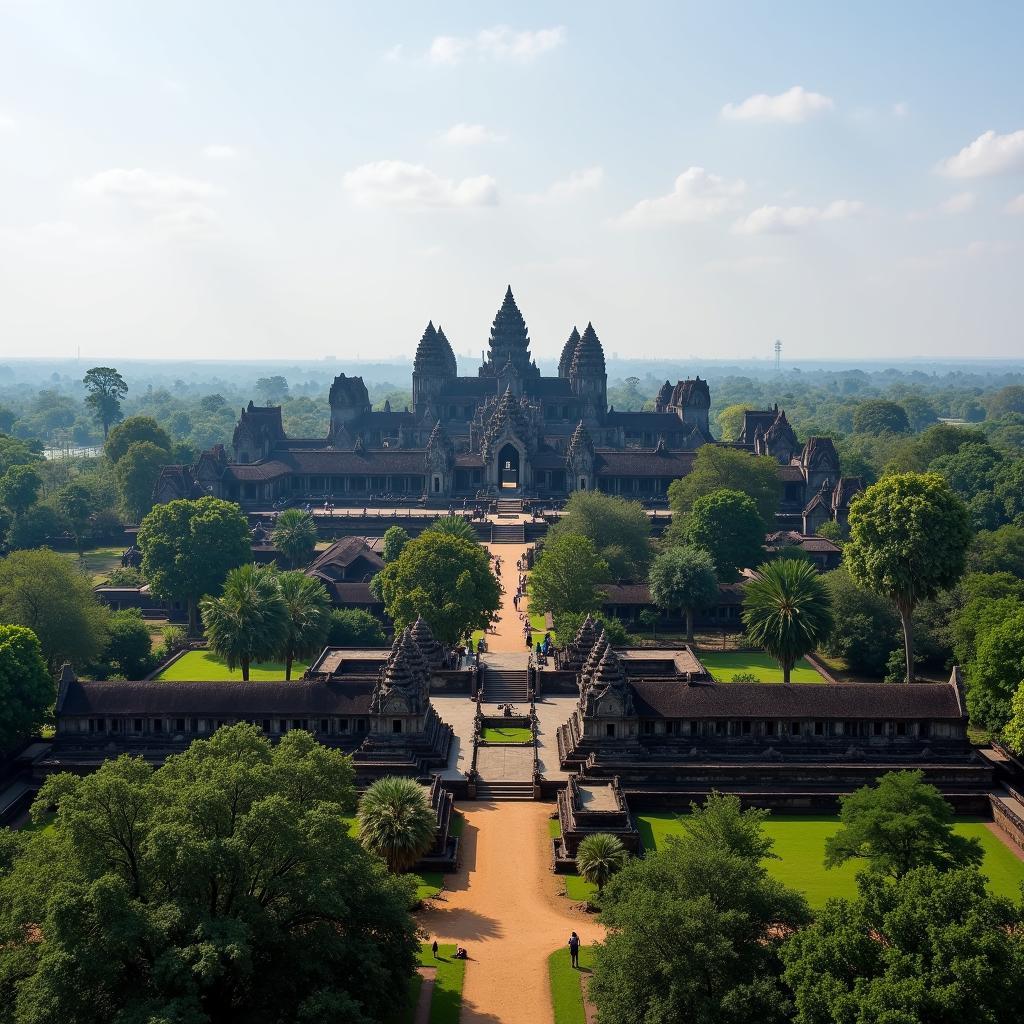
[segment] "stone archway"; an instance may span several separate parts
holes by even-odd
[[[520,454],[518,448],[511,443],[506,443],[501,449],[498,456],[498,476],[499,490],[504,491],[515,490],[519,488],[521,467],[520,462]]]

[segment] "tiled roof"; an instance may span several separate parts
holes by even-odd
[[[627,430],[643,430],[659,432],[667,434],[685,432],[690,432],[691,425],[682,421],[676,413],[666,412],[662,413],[645,411],[616,411],[607,413],[605,423],[609,425],[621,426]]]
[[[279,452],[277,458],[264,462],[248,464],[232,464],[226,472],[241,481],[273,479],[287,473],[384,475],[398,473],[421,474],[425,472],[423,449],[367,449],[362,452],[324,448],[319,450]]]
[[[317,556],[309,567],[308,573],[316,573],[325,571],[332,567],[345,568],[361,557],[368,561],[375,571],[379,571],[384,565],[383,559],[373,551],[362,537],[346,537],[335,542]]]
[[[58,711],[58,715],[137,715],[224,716],[258,718],[264,715],[335,715],[363,714],[368,711],[373,684],[371,680],[351,680],[343,682],[308,682],[304,681],[274,682],[180,682],[162,681],[120,682],[95,682],[75,680],[69,684]]]
[[[374,604],[383,606],[383,602],[373,595],[368,582],[356,581],[333,581],[328,586],[335,594],[340,604],[374,605]]]
[[[602,448],[597,454],[597,474],[603,476],[628,475],[632,476],[675,477],[683,476],[690,471],[695,456],[695,452],[667,452],[663,454],[656,454],[651,451],[616,451]]]
[[[737,683],[688,685],[677,681],[637,680],[633,682],[637,710],[640,715],[680,718],[745,718],[920,719],[961,720],[962,714],[954,687],[948,683],[878,684],[851,683],[790,685]]]
[[[779,479],[783,482],[804,482],[804,477],[803,472],[800,466],[796,464],[787,464],[779,466],[778,473]]]

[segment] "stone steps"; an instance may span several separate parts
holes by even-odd
[[[523,510],[523,504],[522,499],[498,499],[497,504],[497,510],[498,514],[520,514]]]
[[[488,667],[484,676],[484,699],[486,703],[527,702],[529,698],[528,679],[528,673],[524,670],[493,669]]]
[[[488,780],[478,779],[477,784],[476,795],[478,800],[511,801],[525,801],[534,799],[532,782],[526,782],[506,780]]]
[[[525,544],[525,526],[521,523],[512,524],[494,523],[491,529],[491,544]]]

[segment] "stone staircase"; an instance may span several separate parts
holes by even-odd
[[[505,801],[532,801],[534,797],[532,781],[506,781],[478,779],[476,792],[478,800]]]
[[[491,530],[491,543],[498,544],[513,544],[524,545],[526,541],[524,523],[493,523]]]
[[[523,504],[522,499],[509,499],[498,499],[497,504],[497,515],[517,515],[523,513]]]
[[[483,698],[486,703],[527,703],[529,699],[528,674],[525,669],[510,669],[492,668],[488,665],[484,677],[484,685]]]

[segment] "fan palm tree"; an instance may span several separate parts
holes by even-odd
[[[316,525],[312,515],[300,509],[295,508],[282,511],[277,518],[271,537],[273,544],[292,568],[305,567],[313,557],[318,537]]]
[[[750,640],[762,648],[781,665],[784,683],[789,683],[792,668],[797,661],[825,640],[832,627],[833,620],[829,595],[817,571],[810,562],[796,559],[781,559],[762,565],[745,589],[743,620]]]
[[[325,643],[329,631],[331,605],[326,589],[321,581],[298,570],[281,573],[277,576],[278,586],[287,610],[287,628],[280,652],[285,664],[285,679],[290,680],[293,661],[297,657],[307,657],[318,653]]]
[[[204,597],[199,605],[210,650],[225,660],[231,670],[241,666],[243,681],[249,681],[250,663],[268,659],[279,653],[288,627],[288,611],[272,567],[247,564],[230,571],[225,580],[221,597]]]
[[[467,540],[475,543],[479,543],[479,538],[473,526],[465,519],[459,516],[451,515],[437,517],[428,529]]]
[[[424,788],[413,779],[402,777],[385,777],[372,784],[363,794],[358,806],[359,836],[364,847],[384,859],[390,871],[396,873],[408,870],[433,846],[436,835],[436,815],[429,802]]]
[[[599,896],[612,876],[626,866],[629,858],[629,853],[619,838],[609,833],[595,833],[583,839],[578,846],[576,857],[577,870],[586,881],[597,886]]]

